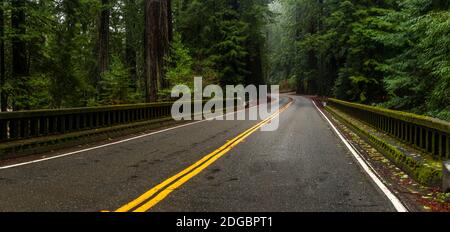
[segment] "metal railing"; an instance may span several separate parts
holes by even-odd
[[[53,135],[58,135],[75,132],[109,127],[126,124],[166,118],[171,116],[172,102],[166,102],[164,103],[142,104],[97,107],[48,110],[25,111],[11,112],[4,112],[0,113],[0,142],[7,142]]]
[[[328,99],[328,105],[346,113],[353,117],[370,125],[375,128],[384,132],[398,139],[403,142],[423,151],[431,155],[437,159],[450,159],[450,123],[433,118],[397,111],[391,110],[359,104],[347,102],[335,99]]]

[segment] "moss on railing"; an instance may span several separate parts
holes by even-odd
[[[430,159],[426,157],[421,157],[421,159],[415,159],[407,155],[396,147],[387,142],[380,137],[366,131],[359,126],[354,122],[332,107],[326,107],[325,109],[331,114],[361,137],[365,138],[373,146],[379,151],[383,153],[388,159],[418,182],[427,186],[439,186],[442,182],[442,168],[439,162]]]
[[[443,132],[450,133],[450,123],[445,121],[425,116],[406,112],[392,110],[384,108],[348,102],[336,99],[330,98],[327,101],[359,109],[368,111],[390,117],[404,121],[439,130]]]
[[[344,101],[335,99],[328,99],[328,105],[338,108],[344,112],[370,125],[375,128],[388,134],[406,144],[417,148],[430,155],[437,160],[446,159],[450,159],[450,123],[442,120],[420,115],[377,107],[354,103]]]

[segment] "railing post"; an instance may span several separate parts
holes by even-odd
[[[90,121],[89,125],[89,129],[94,129],[95,127],[95,113],[89,113],[89,123]]]
[[[66,121],[67,126],[66,130],[69,131],[73,131],[74,117],[74,115],[69,115],[67,118],[67,123]]]
[[[377,115],[376,124],[375,123],[375,128],[379,129],[381,117],[380,115]]]
[[[100,121],[101,112],[95,112],[96,121],[95,125],[96,123],[95,127],[98,128],[101,126]]]
[[[48,118],[46,117],[41,117],[39,120],[39,134],[42,135],[47,135],[48,133]]]
[[[78,129],[82,129],[80,130],[86,129],[87,125],[87,115],[88,114],[84,113],[80,115],[80,128]]]
[[[419,141],[419,137],[418,132],[419,134],[418,126],[416,125],[414,125],[414,139],[413,137],[414,141],[413,139],[414,146],[418,147]]]
[[[423,128],[421,127],[419,127],[419,147],[423,149],[424,147],[424,143],[423,138],[424,140],[423,132]]]
[[[431,143],[432,143],[431,146],[431,152],[433,156],[436,155],[436,146],[435,148],[436,142],[436,133],[433,131],[431,131],[432,135],[431,140],[432,138]]]
[[[408,138],[407,139],[408,143],[410,143],[411,145],[412,141],[411,143],[412,139],[412,133],[411,126],[408,122],[407,125],[407,134]]]
[[[0,120],[0,141],[7,140],[7,133],[8,129],[7,125],[8,121],[6,120]]]
[[[396,136],[398,136],[398,124],[396,118],[393,122],[393,127],[394,131],[393,135]]]
[[[37,118],[33,118],[31,119],[30,120],[30,136],[34,137],[37,136],[38,136],[39,132],[39,119]]]
[[[401,140],[405,142],[406,142],[407,138],[406,140],[406,133],[407,135],[406,128],[407,130],[406,125],[403,121],[401,124],[402,125],[402,129],[401,133],[402,131]]]
[[[17,139],[18,137],[19,129],[18,120],[14,119],[13,118],[10,122],[9,128],[10,130],[10,139]]]
[[[407,138],[405,138],[407,143],[410,143],[410,128],[409,123],[406,123],[405,126],[405,130],[406,128],[405,133],[405,137]]]
[[[112,116],[113,112],[105,112],[106,116],[106,126],[111,126],[112,122]]]
[[[390,134],[393,135],[394,135],[394,119],[391,118],[390,121]]]
[[[109,112],[107,113],[108,117],[107,118],[108,126],[110,126],[114,125],[115,115],[116,111],[111,111],[113,112]]]
[[[446,134],[446,159],[450,159],[450,134]]]
[[[20,138],[24,138],[28,137],[27,134],[28,136],[27,130],[28,132],[27,128],[28,130],[28,124],[26,119],[21,119],[20,122],[20,129],[19,136]]]
[[[391,134],[391,119],[392,118],[388,117],[387,132],[389,134]]]
[[[58,117],[54,116],[51,119],[52,122],[51,127],[52,134],[53,134],[57,133],[58,129]]]
[[[75,124],[74,128],[75,130],[79,130],[80,128],[80,124],[81,116],[78,114],[77,114],[73,117],[75,117]]]
[[[395,119],[391,119],[391,135],[393,135],[394,137],[395,133]]]
[[[59,118],[60,124],[60,128],[59,133],[65,133],[66,131],[66,122],[67,118],[64,116],[60,116]]]

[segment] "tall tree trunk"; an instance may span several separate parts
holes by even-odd
[[[4,1],[0,0],[0,111],[6,111],[7,109],[7,95],[3,89],[3,88],[5,84],[6,77],[5,76],[5,49],[4,44],[5,46],[4,39],[4,10],[3,12]]]
[[[26,32],[25,22],[26,18],[25,11],[25,0],[12,0],[12,4],[11,25],[15,35],[12,42],[12,77],[17,84],[17,88],[20,92],[17,93],[18,96],[28,96],[30,93],[30,91],[27,87],[27,77],[29,73],[28,66],[27,52],[26,43],[23,37]],[[26,102],[22,102],[23,106],[19,108],[22,109],[30,109]],[[14,110],[20,109],[14,106],[12,107],[16,109]]]
[[[144,67],[144,73],[146,89],[146,98],[147,102],[156,102],[158,90],[164,87],[166,83],[164,76],[164,58],[169,52],[170,40],[171,33],[169,33],[170,28],[172,28],[171,21],[169,16],[170,0],[146,0],[144,13],[145,21],[144,50],[144,58],[145,62]]]
[[[161,45],[162,62],[163,66],[162,70],[162,74],[160,77],[159,84],[160,88],[165,88],[169,87],[169,83],[165,77],[166,58],[170,53],[170,46],[172,42],[173,38],[173,30],[172,5],[172,1],[170,0],[163,0],[163,5],[162,9],[164,13],[162,16],[164,21],[162,23],[163,34],[162,35]]]
[[[98,30],[98,49],[97,53],[98,57],[98,74],[94,84],[98,90],[99,84],[100,79],[101,81],[101,75],[109,69],[109,35],[110,15],[110,11],[109,0],[101,0],[102,9],[100,14]]]
[[[173,40],[173,19],[172,4],[172,0],[167,0],[167,8],[168,22],[167,20],[168,26],[168,33],[169,47]]]
[[[135,0],[128,0],[124,3],[126,8],[125,15],[126,38],[125,45],[125,55],[127,67],[128,68],[131,81],[131,87],[135,92],[137,88],[137,54],[135,46],[134,34],[136,31],[136,18],[132,17],[136,12],[136,4]]]

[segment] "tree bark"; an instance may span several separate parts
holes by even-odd
[[[173,40],[173,19],[172,4],[172,0],[167,0],[167,8],[168,22],[167,20],[168,26],[168,33],[169,47]]]
[[[101,80],[101,75],[109,69],[109,33],[110,17],[109,0],[101,0],[102,9],[100,15],[98,30],[98,65],[98,73],[97,78],[94,83],[98,90],[99,81]]]
[[[17,95],[26,96],[30,91],[27,87],[27,77],[29,73],[28,65],[26,41],[23,37],[26,32],[25,19],[26,21],[25,8],[25,0],[12,0],[12,4],[11,25],[14,32],[14,37],[12,43],[12,77],[17,84],[17,89],[21,92]],[[26,101],[21,109],[28,109]],[[15,110],[19,110],[14,106]]]
[[[0,0],[0,52],[0,111],[5,112],[3,111],[7,111],[7,95],[3,88],[4,88],[5,83],[6,79],[5,74],[5,49],[4,44],[5,46],[4,39],[4,10],[3,12],[4,1]]]
[[[158,90],[166,86],[164,66],[165,66],[165,56],[168,55],[170,46],[172,23],[170,19],[170,0],[146,0],[144,13],[145,21],[144,46],[144,59],[145,63],[144,65],[145,89],[147,102],[153,102],[157,101],[157,96]]]
[[[164,10],[165,15],[163,14],[162,16],[164,20],[163,33],[164,33],[162,37],[161,44],[162,52],[161,50],[162,56],[162,60],[163,66],[162,70],[163,72],[161,76],[160,84],[160,88],[165,88],[169,87],[169,83],[165,77],[165,67],[167,66],[166,62],[166,58],[170,53],[170,46],[172,42],[173,38],[173,31],[172,4],[171,0],[167,0],[163,1],[164,5],[162,10]]]
[[[136,30],[136,19],[131,16],[135,14],[136,4],[135,0],[127,0],[125,3],[126,10],[125,13],[125,27],[126,32],[125,51],[125,55],[127,67],[128,68],[131,81],[131,88],[136,92],[138,79],[137,78],[137,54],[135,46],[134,34]]]

